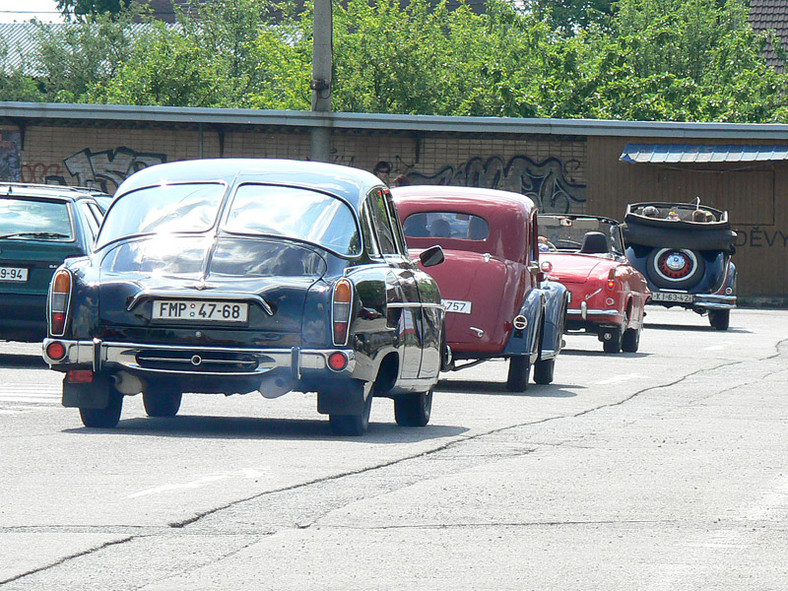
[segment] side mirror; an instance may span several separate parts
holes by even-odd
[[[428,267],[435,266],[444,262],[445,258],[444,253],[440,245],[435,245],[428,248],[421,252],[419,256],[419,260],[424,268]]]

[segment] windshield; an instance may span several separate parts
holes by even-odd
[[[355,217],[349,206],[335,197],[303,188],[253,184],[244,184],[238,188],[222,229],[233,234],[279,236],[291,238],[315,244],[342,255],[354,255],[360,253],[360,239]]]
[[[592,217],[554,216],[539,215],[538,220],[540,242],[550,246],[544,249],[540,243],[540,250],[555,250],[563,252],[593,251],[594,254],[602,254],[608,252],[619,254],[623,253],[619,225],[609,220]],[[588,248],[593,241],[594,248]]]
[[[74,236],[68,205],[64,202],[46,201],[3,197],[0,201],[0,238],[8,239],[29,240],[74,241]]]
[[[190,183],[186,184],[166,185],[145,188],[122,195],[117,199],[105,218],[95,247],[100,248],[115,240],[129,236],[157,233],[203,232],[214,226],[225,189],[224,185],[216,183]]]

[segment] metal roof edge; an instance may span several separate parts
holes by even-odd
[[[369,113],[355,113],[212,108],[13,102],[0,101],[0,118],[68,120],[89,119],[101,121],[130,120],[158,123],[222,124],[321,127],[386,131],[526,134],[629,137],[686,139],[693,138],[762,140],[788,140],[788,124],[677,122],[658,122],[582,119],[476,117],[463,117]]]

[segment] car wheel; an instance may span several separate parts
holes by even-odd
[[[530,373],[530,360],[528,355],[523,355],[519,356],[510,357],[507,380],[507,390],[515,392],[521,392],[526,390]]]
[[[542,385],[550,384],[553,380],[554,374],[555,358],[552,359],[540,360],[534,364],[534,383]]]
[[[408,427],[422,427],[427,425],[430,419],[433,396],[432,389],[431,391],[420,393],[416,393],[400,396],[394,399],[395,420],[398,425]]]
[[[625,331],[621,342],[621,348],[624,352],[633,353],[638,351],[639,343],[641,328],[635,329],[632,328]]]
[[[370,392],[363,406],[360,414],[329,414],[329,421],[331,428],[335,434],[345,436],[360,436],[367,432],[369,421],[373,396]]]
[[[658,287],[673,289],[688,289],[696,285],[704,277],[705,267],[704,259],[691,250],[674,248],[652,249],[648,257],[648,275]]]
[[[710,325],[717,330],[726,330],[729,328],[730,310],[709,310],[708,314]]]
[[[622,343],[622,333],[620,330],[616,330],[613,332],[608,332],[605,336],[609,335],[611,337],[608,339],[603,339],[603,351],[606,353],[619,353],[621,349]]]
[[[182,393],[178,392],[162,391],[153,391],[143,391],[143,404],[147,415],[151,417],[174,417],[179,410],[182,398]]]
[[[102,409],[90,408],[81,408],[79,409],[82,422],[85,427],[94,428],[114,428],[118,423],[121,415],[123,400],[123,395],[113,389],[110,392],[108,407]]]

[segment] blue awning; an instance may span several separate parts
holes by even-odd
[[[734,144],[726,145],[704,144],[627,144],[619,159],[624,162],[654,164],[740,163],[757,162],[782,161],[788,160],[788,145],[740,145]]]

